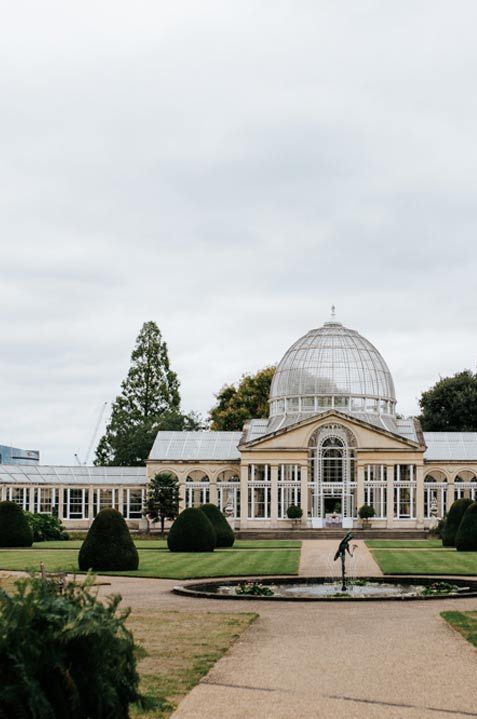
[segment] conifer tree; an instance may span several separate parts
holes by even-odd
[[[131,363],[127,378],[121,383],[122,391],[113,403],[111,416],[104,435],[100,440],[96,452],[95,464],[108,465],[137,466],[143,465],[148,456],[158,430],[181,429],[187,424],[190,429],[197,423],[194,415],[184,416],[180,411],[179,379],[170,367],[167,346],[156,323],[152,321],[143,324],[131,356]]]

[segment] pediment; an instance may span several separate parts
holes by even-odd
[[[313,433],[321,426],[337,423],[350,430],[356,438],[357,448],[361,450],[371,449],[422,450],[422,446],[418,443],[387,430],[335,410],[332,410],[277,430],[242,445],[240,449],[294,449],[307,447]]]

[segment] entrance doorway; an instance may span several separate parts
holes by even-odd
[[[341,497],[333,496],[324,496],[324,526],[331,527],[342,526],[342,501]]]

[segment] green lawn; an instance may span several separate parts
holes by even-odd
[[[266,548],[259,542],[247,542],[251,549],[244,547],[235,549],[217,550],[212,553],[170,553],[165,547],[154,550],[139,548],[140,565],[138,570],[118,573],[123,575],[177,579],[202,578],[208,577],[289,574],[297,574],[300,556],[299,546],[287,548]],[[47,571],[58,571],[77,572],[77,548],[61,548],[47,548],[47,542],[31,549],[0,549],[0,570],[39,570],[40,561],[44,563]]]
[[[373,556],[384,574],[420,574],[443,575],[477,575],[477,552],[459,552],[455,550],[441,549],[431,549],[427,551],[420,549],[372,549]]]
[[[266,549],[301,548],[301,540],[236,540],[233,549]],[[56,541],[40,542],[34,543],[32,548],[44,551],[46,549],[79,549],[83,542],[82,538],[66,541]],[[138,549],[143,549],[147,550],[154,549],[167,549],[167,541],[164,539],[137,539],[133,538]]]
[[[466,612],[452,611],[447,611],[440,614],[454,629],[455,629],[464,636],[464,638],[477,648],[477,611]]]
[[[376,549],[380,548],[385,549],[433,549],[442,548],[442,543],[440,539],[408,540],[397,540],[377,539],[375,540],[366,540],[366,545],[371,549]],[[453,548],[444,548],[448,550]]]

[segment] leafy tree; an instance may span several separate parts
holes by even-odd
[[[271,383],[275,370],[274,365],[260,370],[255,374],[247,374],[243,375],[238,385],[225,385],[216,396],[217,402],[210,411],[209,416],[212,430],[219,431],[240,431],[243,427],[244,422],[252,418],[269,418],[269,407],[268,403]]]
[[[127,377],[122,383],[122,391],[113,403],[111,417],[104,434],[97,446],[95,463],[103,465],[140,466],[145,464],[158,430],[176,430],[202,428],[200,417],[193,413],[186,415],[182,414],[180,408],[179,380],[170,367],[167,346],[156,323],[145,322],[137,338],[136,344],[131,356],[131,364]]]
[[[427,391],[423,392],[419,401],[422,412],[420,419],[424,431],[477,431],[477,374],[469,370],[465,370],[450,377],[443,378]]]
[[[166,519],[174,520],[178,516],[179,510],[179,482],[176,476],[168,472],[162,472],[156,474],[149,483],[145,510],[148,517],[154,523],[160,521],[161,525],[161,534],[164,535],[164,524]]]

